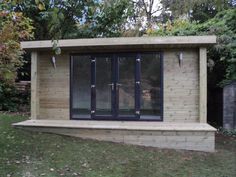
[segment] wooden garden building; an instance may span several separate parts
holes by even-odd
[[[216,36],[181,36],[179,37],[138,37],[116,38],[75,39],[67,40],[59,40],[58,44],[62,54],[54,56],[51,41],[26,41],[21,43],[22,48],[31,54],[31,119],[23,122],[15,123],[14,126],[31,130],[54,133],[92,139],[155,147],[193,150],[202,151],[215,151],[215,129],[207,124],[207,46],[216,44]]]

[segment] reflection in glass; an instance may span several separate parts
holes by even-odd
[[[112,85],[111,72],[111,66],[112,62],[111,61],[111,57],[96,57],[96,115],[111,115],[111,87],[112,89],[111,83]]]
[[[119,98],[119,115],[134,115],[135,101],[135,80],[134,76],[135,70],[135,56],[120,56],[119,58],[118,56],[119,74],[119,80],[117,84],[119,88],[119,94],[118,92]]]
[[[161,69],[160,56],[161,55],[152,53],[153,54],[142,54],[141,57],[141,115],[149,116],[149,118],[153,117],[160,116],[161,112],[161,76],[160,67]]]
[[[90,82],[90,58],[91,57],[83,55],[85,56],[74,56],[72,62],[73,62],[72,73],[72,85],[73,83],[72,92],[72,118],[90,118],[90,100],[91,95]]]

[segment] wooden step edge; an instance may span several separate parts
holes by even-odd
[[[206,123],[178,123],[156,122],[143,122],[117,121],[83,121],[61,120],[26,120],[26,121],[15,123],[12,124],[13,127],[45,127],[63,128],[78,129],[97,129],[118,130],[133,130],[154,131],[152,130],[159,131],[204,131],[206,132],[211,131],[215,132],[216,130],[215,128]]]

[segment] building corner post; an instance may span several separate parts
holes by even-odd
[[[31,119],[33,120],[38,118],[39,112],[39,86],[38,69],[38,53],[34,51],[31,54]]]
[[[199,96],[199,119],[200,123],[207,123],[207,49],[204,47],[200,47],[199,50]]]

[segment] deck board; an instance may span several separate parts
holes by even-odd
[[[119,130],[144,130],[149,131],[147,130],[154,131],[152,130],[165,131],[216,131],[216,129],[209,125],[205,123],[180,123],[158,122],[152,122],[124,121],[99,121],[73,120],[27,120],[22,122],[16,123],[14,123],[13,126],[28,127],[55,127],[70,128],[91,129],[98,129]]]

